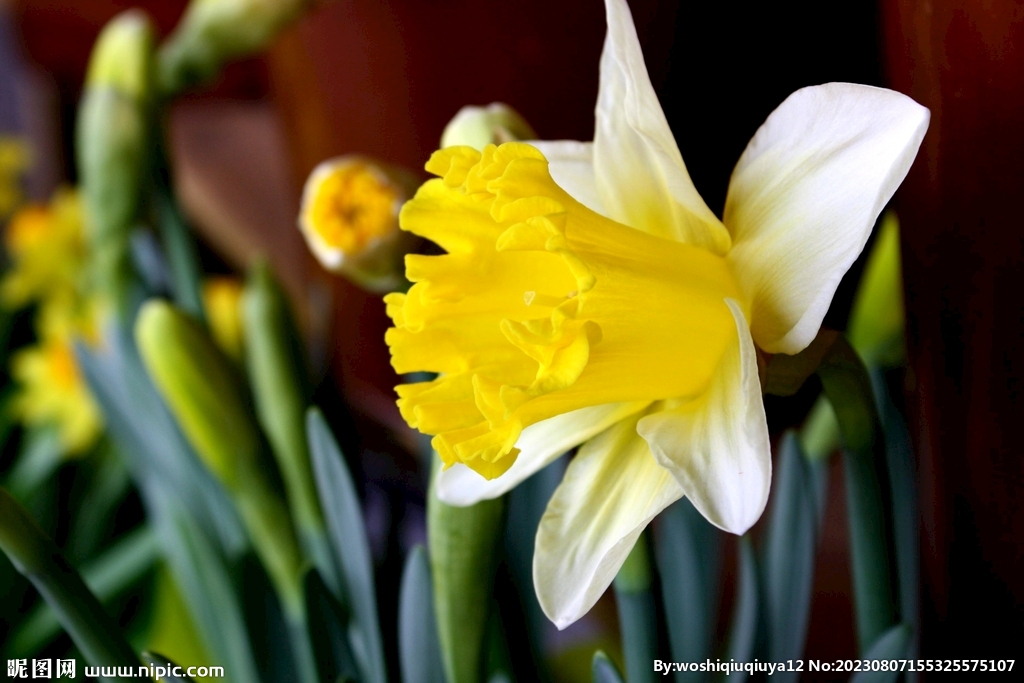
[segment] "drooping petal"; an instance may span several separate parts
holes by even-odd
[[[771,452],[753,342],[741,309],[734,300],[725,300],[736,322],[738,334],[735,342],[722,358],[718,371],[705,395],[696,400],[641,418],[636,431],[645,439],[658,462],[670,471],[698,510],[713,524],[736,535],[746,532],[759,518],[766,505],[771,477]]]
[[[488,480],[459,462],[437,474],[437,492],[441,501],[451,505],[466,506],[502,495],[571,449],[623,419],[642,410],[647,406],[646,401],[603,405],[580,409],[548,419],[525,428],[516,443],[520,453],[512,466],[500,477]]]
[[[659,236],[672,238],[723,254],[730,248],[730,238],[727,230],[706,205],[692,183],[648,75],[632,18],[626,0],[605,0],[608,31],[600,64],[600,83],[595,122],[594,163],[597,186],[609,217],[627,225]]]
[[[570,464],[562,482],[555,492],[542,519],[537,533],[533,568],[534,582],[540,604],[548,618],[561,630],[586,613],[597,601],[611,582],[642,531],[659,512],[682,496],[682,491],[671,474],[657,463],[646,444],[635,432],[638,415],[621,421],[585,444]]]
[[[576,200],[588,208],[602,215],[608,216],[597,187],[593,163],[593,143],[567,140],[563,141],[531,141],[530,143],[542,152],[549,162],[549,171],[553,180]]]
[[[792,94],[769,117],[750,142],[732,174],[724,216],[735,243],[729,255],[737,275],[753,303],[751,326],[755,341],[764,351],[796,354],[813,339],[842,277],[862,250],[878,215],[910,169],[928,125],[929,111],[901,93],[860,85],[834,83],[802,89]]]

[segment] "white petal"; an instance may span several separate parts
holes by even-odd
[[[573,141],[530,141],[530,144],[538,148],[547,159],[552,178],[560,187],[568,192],[572,197],[592,210],[602,215],[607,215],[598,191],[594,172],[592,143]]]
[[[669,472],[657,464],[645,442],[637,435],[635,416],[617,424],[585,444],[571,462],[562,482],[552,496],[537,532],[533,568],[534,583],[540,604],[548,618],[561,630],[588,612],[612,581],[642,531],[659,512],[682,496],[682,491]]]
[[[735,301],[726,299],[735,320],[738,333],[736,343],[724,354],[712,384],[703,396],[680,406],[644,417],[639,422],[637,431],[647,441],[657,461],[671,472],[695,507],[713,524],[736,535],[746,532],[762,514],[768,498],[771,476],[771,451],[758,374],[755,349],[743,314]]]
[[[751,140],[732,174],[725,210],[725,221],[732,233],[734,246],[729,255],[742,286],[753,301],[751,330],[758,345],[768,352],[798,353],[813,339],[843,275],[861,252],[877,217],[908,172],[927,128],[930,112],[903,94],[869,86],[834,83],[802,89],[792,94],[771,115]]]
[[[645,402],[627,402],[583,408],[542,421],[525,428],[516,444],[520,452],[515,462],[503,475],[489,481],[460,462],[438,473],[436,484],[439,499],[449,505],[466,506],[502,495],[571,449],[619,421],[644,409],[649,404]]]
[[[630,226],[659,236],[673,238],[724,254],[731,244],[728,231],[706,205],[691,181],[648,75],[632,18],[625,0],[605,0],[608,29],[600,64],[600,82],[595,124],[594,161],[597,185],[609,217]]]

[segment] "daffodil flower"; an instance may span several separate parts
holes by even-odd
[[[798,90],[772,113],[744,151],[731,178],[723,220],[710,211],[693,186],[647,74],[631,16],[624,0],[606,0],[608,31],[601,63],[594,143],[557,142],[445,148],[432,156],[426,169],[441,177],[425,183],[401,213],[402,228],[435,241],[448,252],[440,256],[408,256],[409,293],[385,297],[395,327],[386,334],[395,370],[439,372],[434,381],[398,386],[399,408],[409,424],[428,434],[445,465],[436,485],[443,501],[463,506],[502,494],[571,448],[580,446],[541,521],[534,555],[534,581],[540,605],[560,629],[584,615],[606,589],[643,529],[660,511],[684,495],[715,526],[741,535],[760,517],[767,500],[771,475],[770,445],[758,376],[756,346],[769,353],[797,353],[813,340],[841,278],[859,254],[879,213],[909,170],[927,126],[929,111],[899,93],[860,85],[830,84]]]

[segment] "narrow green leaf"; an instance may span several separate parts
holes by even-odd
[[[432,483],[428,501],[428,537],[439,638],[448,683],[478,683],[483,671],[488,613],[490,609],[498,543],[504,519],[505,497],[484,501],[468,507],[449,506],[439,501]]]
[[[855,597],[858,640],[862,652],[896,622],[893,579],[893,545],[891,523],[891,490],[889,484],[884,440],[881,434],[871,383],[866,370],[858,355],[843,337],[839,337],[824,359],[818,373],[828,398],[834,409],[841,432],[850,534],[852,571]]]
[[[141,657],[151,668],[155,680],[159,683],[194,683],[192,678],[186,676],[183,668],[168,658],[157,653],[148,652],[144,652]],[[176,671],[178,675],[174,675]]]
[[[227,565],[242,556],[248,542],[236,512],[222,487],[199,461],[150,382],[126,327],[107,328],[102,349],[98,354],[79,346],[77,357],[92,393],[103,411],[108,428],[127,463],[145,504],[147,517],[158,534],[167,565],[214,661],[225,664],[227,680],[239,683],[260,680],[239,600]]]
[[[661,589],[672,659],[679,662],[702,661],[711,656],[718,591],[719,545],[719,532],[706,521],[685,497],[666,509],[659,517],[654,527],[654,547],[658,570],[661,577]],[[694,683],[706,680],[708,674],[700,672],[675,672],[676,683]]]
[[[754,653],[757,642],[760,617],[760,601],[757,564],[752,545],[748,536],[741,536],[738,543],[738,570],[737,591],[730,630],[728,650],[728,657],[738,662],[751,662],[754,658]],[[750,675],[742,670],[729,675],[728,680],[744,681]]]
[[[102,554],[81,567],[81,575],[86,585],[101,602],[105,602],[122,591],[137,580],[154,565],[159,555],[159,550],[155,534],[145,525],[124,536]],[[12,638],[11,651],[24,653],[37,652],[60,632],[60,624],[54,612],[47,603],[42,603],[22,622]]]
[[[333,583],[337,577],[313,478],[306,431],[305,414],[311,393],[305,380],[307,373],[299,333],[291,315],[285,293],[274,278],[267,263],[258,263],[250,269],[241,305],[244,323],[246,364],[259,423],[267,437],[284,482],[289,508],[295,521],[301,544],[323,578],[337,595],[341,588]]]
[[[418,545],[410,552],[404,568],[399,597],[398,631],[401,674],[403,683],[446,683],[438,638],[434,606],[433,588],[429,562],[425,549]]]
[[[5,484],[12,496],[20,500],[25,500],[46,480],[56,471],[62,462],[64,449],[61,444],[58,430],[54,427],[27,428],[22,439],[18,455],[7,476]]]
[[[158,211],[161,238],[170,268],[171,289],[175,302],[179,308],[201,321],[205,320],[202,292],[201,269],[194,241],[184,216],[174,197],[170,185],[169,172],[165,169],[161,169],[155,200]],[[167,162],[161,155],[161,161]]]
[[[905,660],[911,657],[913,638],[913,629],[909,624],[903,623],[892,627],[882,634],[863,655],[861,659],[883,661],[887,663],[893,661]],[[893,683],[898,679],[900,672],[898,668],[890,668],[890,671],[861,671],[854,674],[850,679],[850,683]]]
[[[341,569],[342,577],[338,584],[346,587],[348,600],[358,627],[359,643],[353,643],[363,680],[367,683],[386,683],[387,676],[377,611],[372,559],[367,538],[360,502],[354,484],[339,447],[319,409],[311,408],[306,415],[307,432],[317,486],[337,565]]]
[[[594,655],[592,662],[592,677],[593,683],[625,683],[618,670],[604,652],[599,650]]]
[[[96,666],[137,666],[139,662],[137,655],[123,637],[115,621],[108,615],[74,568],[70,566],[54,543],[39,528],[24,509],[4,489],[0,488],[0,546],[18,570],[30,580],[51,607],[75,644],[89,663]]]
[[[795,432],[788,430],[780,443],[771,491],[772,499],[767,528],[763,562],[768,652],[768,660],[778,662],[802,657],[809,619],[813,586],[817,531],[816,483],[812,471],[813,465],[803,456]],[[797,680],[798,672],[785,671],[775,675],[781,682]]]
[[[651,570],[646,535],[642,534],[619,571],[614,583],[627,680],[631,683],[642,683],[655,680],[652,663],[656,656],[658,640],[656,610],[651,587]]]
[[[340,677],[355,680],[358,676],[358,671],[347,633],[349,616],[333,596],[315,569],[311,569],[306,575],[304,583],[307,604],[308,630],[311,639],[320,681],[334,681]]]
[[[872,376],[878,400],[886,446],[887,461],[891,488],[893,533],[900,606],[900,615],[903,622],[916,626],[919,610],[919,588],[920,572],[917,489],[916,484],[916,468],[911,438],[903,418],[889,394],[881,371],[873,371]]]

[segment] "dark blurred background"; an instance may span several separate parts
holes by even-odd
[[[902,382],[917,456],[922,515],[924,657],[1014,657],[1024,639],[1024,470],[1020,442],[1024,326],[1021,200],[1024,188],[1024,13],[1010,0],[932,2],[916,0],[761,3],[634,0],[630,2],[652,78],[697,188],[712,209],[720,214],[732,166],[756,128],[787,95],[799,87],[837,80],[895,87],[932,109],[932,124],[915,165],[894,204],[902,224],[910,368]],[[392,375],[381,339],[386,325],[380,300],[322,273],[309,256],[294,225],[301,183],[317,162],[353,151],[418,170],[437,144],[444,125],[461,106],[503,100],[521,111],[543,138],[591,139],[604,16],[598,0],[487,2],[476,0],[339,0],[317,9],[281,38],[265,57],[232,65],[214,87],[184,99],[170,120],[180,194],[209,246],[209,258],[238,268],[259,252],[271,254],[311,327],[335,330],[322,356],[357,413],[363,447],[394,446],[388,427],[403,431],[391,398]],[[59,179],[73,179],[69,150],[74,115],[89,50],[101,26],[117,12],[135,5],[146,8],[166,34],[186,5],[182,0],[19,0],[7,3],[31,70],[19,98],[22,123],[43,151],[33,175],[33,193],[43,199]],[[840,469],[834,468],[830,506],[818,564],[808,657],[849,657],[855,653]],[[837,296],[825,324],[843,328],[859,269],[855,267]],[[414,480],[418,468],[412,457],[367,473],[381,482]],[[769,403],[770,420],[776,428],[798,418]]]

